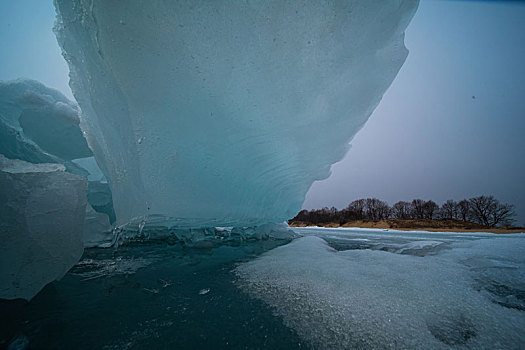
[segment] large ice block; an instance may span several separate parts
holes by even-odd
[[[331,165],[342,159],[352,138],[367,120],[405,60],[404,31],[417,7],[419,0],[283,1],[150,1],[54,0],[57,11],[56,34],[70,68],[71,88],[82,110],[81,125],[98,162],[111,184],[117,221],[121,223],[150,214],[165,215],[200,226],[250,226],[287,220],[298,212],[313,181],[328,178]]]
[[[84,177],[65,172],[65,167],[60,164],[32,164],[24,161],[7,159],[0,154],[0,298],[10,299],[19,298],[30,299],[48,283],[62,277],[79,259],[83,252],[83,231],[86,205],[87,181]]]
[[[80,128],[79,110],[77,104],[67,99],[63,94],[56,90],[48,87],[37,81],[24,79],[0,82],[0,151],[6,158],[23,160],[33,163],[60,163],[66,167],[66,171],[87,177],[90,185],[88,189],[88,200],[95,210],[105,213],[114,221],[114,214],[110,189],[89,148]],[[104,198],[97,194],[104,191]]]

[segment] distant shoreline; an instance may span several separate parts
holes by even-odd
[[[355,220],[342,223],[331,222],[327,223],[315,223],[296,221],[289,221],[289,227],[299,227],[316,226],[329,228],[350,227],[380,229],[388,229],[404,231],[418,231],[441,232],[484,232],[501,234],[520,233],[525,233],[525,228],[516,228],[512,227],[504,228],[499,227],[495,228],[486,227],[478,224],[456,220],[441,220],[419,219],[388,219],[379,221],[365,220]]]

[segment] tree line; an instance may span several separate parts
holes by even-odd
[[[334,207],[330,208],[326,207],[318,210],[302,210],[289,222],[305,222],[313,224],[336,223],[344,224],[346,222],[356,220],[383,220],[392,218],[397,219],[421,219],[440,220],[451,219],[477,223],[489,227],[513,225],[515,213],[513,205],[500,202],[492,196],[481,196],[457,201],[447,200],[440,206],[431,200],[414,199],[410,202],[400,201],[391,206],[386,202],[376,198],[356,199],[341,211]]]

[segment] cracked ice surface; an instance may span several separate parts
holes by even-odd
[[[311,183],[329,176],[331,164],[341,160],[348,149],[348,143],[367,120],[405,60],[404,31],[417,7],[418,0],[383,1],[359,0],[326,3],[317,1],[286,2],[280,1],[243,2],[175,1],[127,1],[124,7],[120,2],[89,0],[54,0],[57,11],[56,34],[70,68],[71,88],[83,112],[81,126],[88,136],[88,142],[111,185],[118,223],[125,223],[136,217],[152,214],[186,219],[198,226],[249,226],[286,221],[298,212]]]

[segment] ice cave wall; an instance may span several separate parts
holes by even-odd
[[[147,1],[55,0],[57,15],[55,32],[70,68],[70,85],[83,113],[81,123],[97,161],[110,181],[118,223],[149,214],[160,214],[203,226],[246,226],[287,220],[298,212],[313,181],[329,177],[331,164],[341,160],[348,149],[348,143],[367,120],[405,60],[404,31],[417,7],[419,0],[285,1],[280,0],[235,2],[193,1]]]

